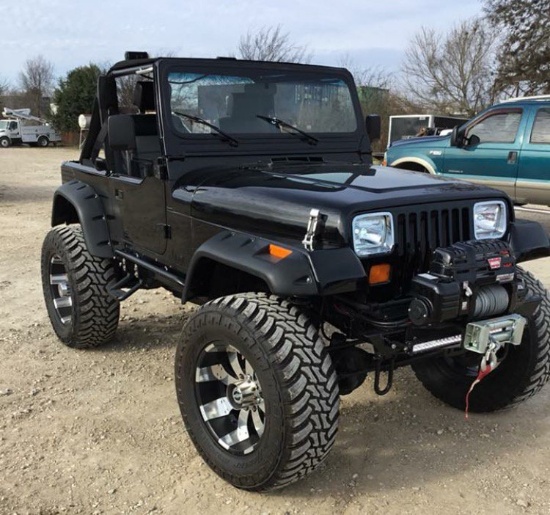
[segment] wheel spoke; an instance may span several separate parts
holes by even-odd
[[[68,278],[67,274],[59,274],[55,275],[50,275],[50,285],[67,284],[68,282]]]
[[[72,306],[72,298],[70,297],[58,297],[60,298],[53,299],[54,305],[56,309],[67,308]]]
[[[220,438],[218,441],[223,447],[228,448],[232,447],[246,440],[250,437],[248,429],[248,424],[249,412],[243,409],[239,413],[237,429],[234,430]]]
[[[249,377],[254,377],[255,373],[255,372],[252,366],[249,361],[245,359],[245,371],[246,375],[251,376]]]
[[[227,385],[234,382],[236,380],[231,376],[230,376],[223,366],[219,364],[215,364],[207,367],[197,368],[196,375],[196,381],[200,383],[203,382],[215,381],[219,381]]]
[[[227,397],[224,396],[200,406],[200,410],[204,420],[211,420],[229,415],[233,409]]]
[[[239,360],[239,354],[236,350],[232,349],[228,351],[229,363],[234,374],[237,379],[241,379],[245,377],[245,372],[242,367]]]
[[[261,418],[260,413],[258,409],[255,409],[257,410],[251,412],[252,414],[252,421],[257,434],[258,434],[258,437],[261,437],[264,431],[264,422]]]

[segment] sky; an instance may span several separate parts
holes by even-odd
[[[123,60],[125,50],[146,50],[152,55],[169,54],[184,57],[213,57],[235,54],[240,37],[248,32],[280,24],[295,44],[307,46],[314,64],[341,65],[344,58],[356,69],[382,68],[390,72],[398,70],[409,40],[423,25],[445,31],[458,21],[478,15],[482,12],[482,0],[319,0],[315,2],[303,0],[215,0],[0,0],[2,11],[2,43],[0,47],[0,79],[7,79],[14,87],[26,60],[41,55],[53,64],[56,76],[61,77],[73,68],[91,63],[105,64]]]

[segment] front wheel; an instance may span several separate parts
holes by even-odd
[[[303,477],[315,469],[326,457],[334,442],[337,430],[339,401],[337,381],[331,360],[315,327],[300,310],[281,298],[262,294],[242,294],[218,299],[206,304],[192,315],[185,327],[176,355],[176,383],[179,406],[189,435],[201,456],[218,475],[235,486],[247,490],[262,491],[282,487]]]
[[[10,142],[9,138],[5,137],[1,137],[3,138],[0,138],[0,147],[3,148],[7,148],[10,146]]]
[[[532,274],[518,267],[518,274],[523,280],[529,294],[543,298],[539,306],[528,320],[521,344],[517,346],[508,344],[505,356],[499,366],[479,383],[472,392],[469,404],[470,412],[489,412],[510,407],[532,396],[540,390],[550,377],[550,298],[545,288]],[[479,354],[468,352],[463,357],[444,357],[429,359],[412,365],[416,376],[433,395],[449,405],[459,409],[465,409],[465,400],[467,392],[478,374],[481,358]]]

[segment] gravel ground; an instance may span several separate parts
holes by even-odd
[[[173,356],[183,322],[193,306],[183,306],[166,291],[140,292],[124,303],[119,331],[114,343],[94,351],[75,351],[61,345],[52,333],[42,299],[39,271],[40,244],[48,229],[52,194],[59,182],[59,162],[76,157],[76,150],[13,148],[0,150],[0,411],[0,514],[113,513],[249,513],[292,514],[367,513],[521,513],[546,514],[550,512],[550,388],[510,412],[464,418],[463,414],[430,397],[408,370],[397,370],[394,389],[385,397],[375,397],[370,380],[359,390],[343,398],[339,437],[324,467],[308,479],[276,493],[256,494],[239,491],[223,482],[201,461],[183,429],[175,397],[173,378]],[[531,262],[527,267],[550,287],[550,259]]]

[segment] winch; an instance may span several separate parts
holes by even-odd
[[[523,285],[516,278],[515,258],[511,249],[506,242],[498,240],[461,242],[445,248],[438,248],[434,251],[429,272],[419,274],[413,278],[411,289],[413,296],[408,312],[410,320],[416,325],[421,326],[439,323],[460,318],[468,320],[477,320],[509,312],[525,295]]]

